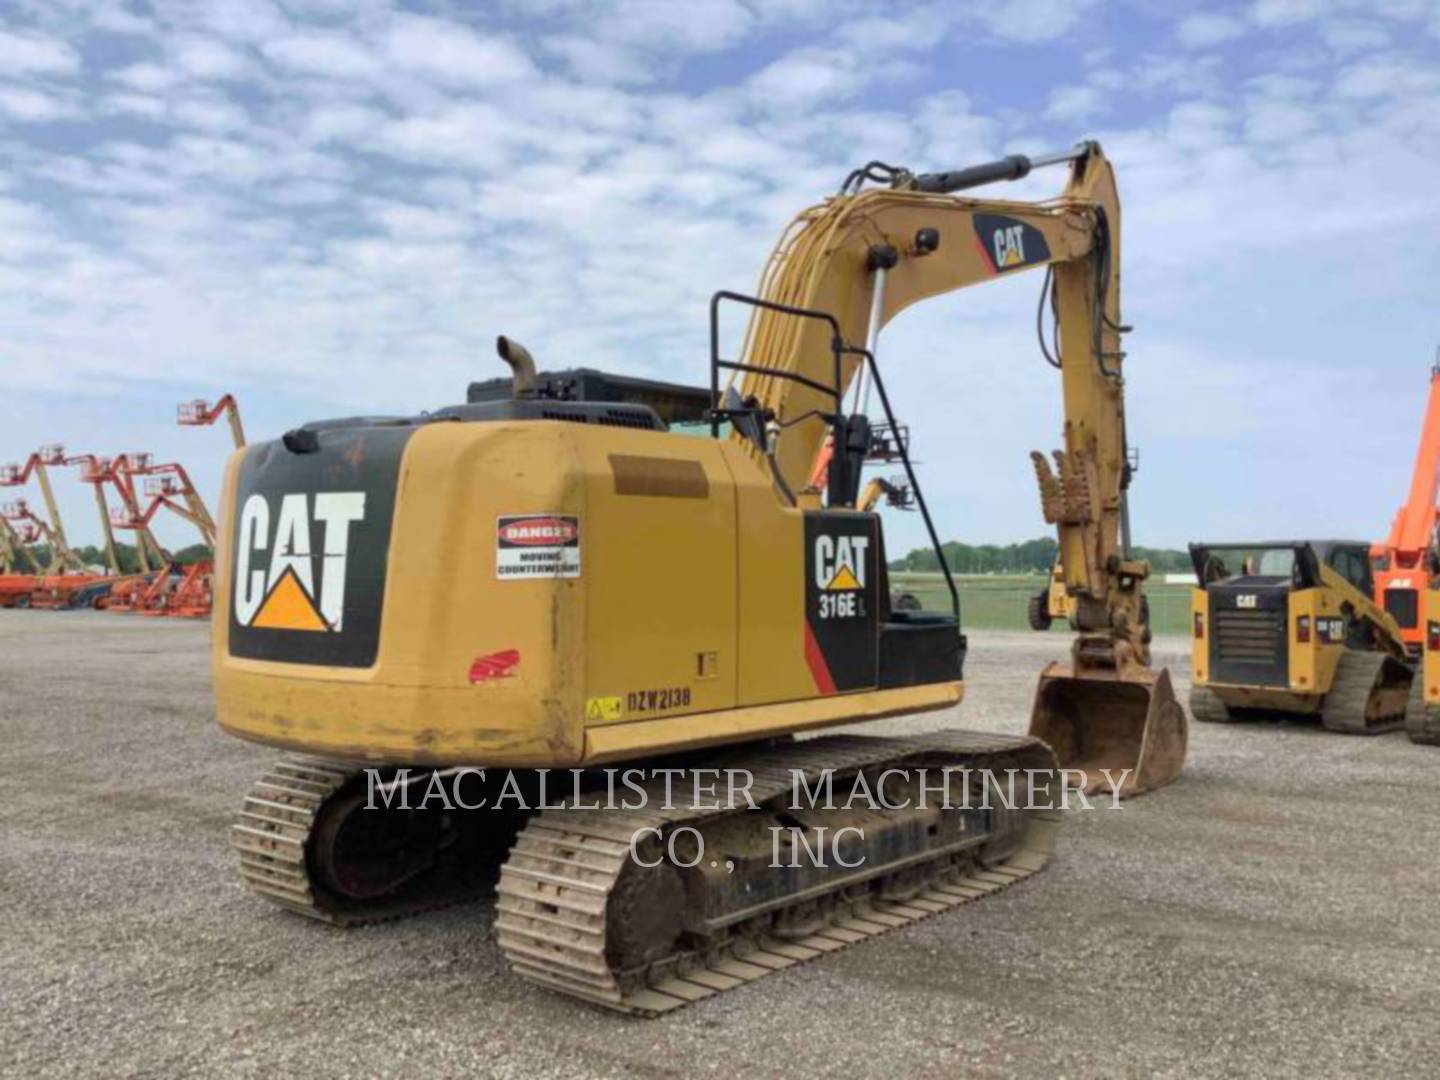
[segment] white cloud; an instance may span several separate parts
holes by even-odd
[[[1183,45],[1194,48],[1206,48],[1239,37],[1245,32],[1245,22],[1234,16],[1207,12],[1190,15],[1182,20],[1177,31],[1177,36]]]
[[[1271,101],[1255,104],[1247,113],[1245,132],[1248,140],[1261,143],[1290,142],[1315,130],[1320,122],[1313,108],[1295,104]]]
[[[199,97],[176,101],[171,114],[178,125],[214,132],[241,131],[248,125],[250,118],[246,110],[233,102],[215,97]]]
[[[252,64],[241,52],[222,42],[209,37],[193,36],[176,42],[174,48],[174,63],[187,74],[203,79],[238,79],[252,70]]]
[[[523,52],[504,40],[481,36],[463,25],[451,21],[419,16],[398,16],[384,35],[384,49],[389,60],[400,67],[429,76],[441,82],[453,85],[486,86],[535,75],[534,66]]]
[[[1305,21],[1323,15],[1327,9],[1323,0],[1257,0],[1251,12],[1251,17],[1261,26],[1283,26]]]
[[[51,94],[27,87],[11,85],[0,85],[0,111],[14,120],[27,123],[42,123],[65,119],[79,115],[79,111],[74,105]]]
[[[1126,306],[1134,322],[1135,430],[1165,458],[1194,448],[1166,428],[1178,398],[1197,414],[1225,418],[1227,437],[1253,452],[1275,421],[1240,418],[1226,391],[1355,354],[1354,327],[1368,326],[1364,355],[1394,355],[1429,315],[1423,283],[1435,280],[1434,176],[1440,171],[1440,86],[1418,37],[1424,12],[1338,1],[1317,16],[1267,5],[1267,52],[1227,45],[1232,23],[1179,21],[1171,44],[1145,55],[1092,28],[1085,3],[867,5],[847,0],[774,4],[515,3],[479,18],[471,5],[434,5],[445,17],[400,14],[389,1],[189,0],[165,5],[114,52],[86,45],[87,80],[59,68],[4,85],[22,110],[69,109],[102,121],[64,129],[65,143],[20,121],[5,125],[6,181],[0,212],[0,365],[26,365],[34,393],[103,394],[108,416],[171,387],[240,391],[261,434],[301,420],[294,411],[408,411],[452,399],[489,361],[494,332],[516,333],[540,355],[684,380],[703,377],[706,299],[717,286],[750,289],[778,232],[799,209],[832,193],[847,170],[872,156],[934,170],[1065,144],[1081,128],[1093,130],[1117,164],[1125,206]],[[942,506],[994,508],[996,539],[1037,530],[1023,450],[1044,435],[1016,431],[1002,403],[1049,394],[1048,369],[978,362],[1032,350],[1035,277],[923,306],[886,335],[894,394],[919,415],[930,459],[1014,453],[1014,465],[944,479]],[[972,448],[952,420],[953,400],[968,385],[993,394]],[[75,57],[88,21],[37,17],[19,36],[50,32]],[[1063,175],[1048,169],[1020,184],[983,191],[1001,198],[1054,195]],[[28,418],[12,397],[0,399],[0,423],[11,440],[29,439]],[[1335,383],[1317,379],[1305,408],[1321,413]],[[1167,505],[1147,475],[1138,515]],[[1053,63],[1062,49],[1087,58],[1078,75]],[[1194,490],[1184,465],[1156,486]],[[1376,25],[1393,40],[1379,51],[1363,37]],[[1383,267],[1353,256],[1361,248],[1386,251]],[[1219,361],[1244,351],[1246,378]],[[971,518],[944,509],[947,532]],[[1223,375],[1182,379],[1192,364]]]
[[[672,3],[667,0],[617,0],[609,7],[610,17],[602,19],[596,28],[598,36],[624,44],[696,52],[709,52],[728,46],[741,38],[754,25],[754,17],[749,9],[734,0],[689,0],[685,3]]]
[[[361,43],[345,35],[336,33],[310,32],[295,34],[262,45],[264,55],[278,65],[308,74],[340,79],[368,79],[380,73],[381,65],[378,57]]]
[[[772,63],[750,78],[746,87],[752,100],[766,108],[776,110],[812,107],[822,101],[834,101],[851,96],[863,85],[866,75],[850,54],[842,51],[803,47]]]
[[[43,35],[0,30],[0,70],[8,74],[68,74],[79,69],[79,55],[73,47],[64,41]]]
[[[1068,122],[1085,120],[1103,111],[1103,94],[1093,86],[1070,86],[1058,88],[1051,93],[1046,113],[1055,119]]]
[[[998,37],[1020,42],[1043,42],[1061,37],[1073,28],[1095,4],[1097,0],[995,0],[978,8],[975,14]]]
[[[167,90],[181,80],[181,76],[171,69],[151,62],[141,62],[113,71],[110,75],[114,80],[134,90],[144,92],[155,92]]]
[[[1440,85],[1440,71],[1433,67],[1421,68],[1405,61],[1391,58],[1378,58],[1357,63],[1343,70],[1338,81],[1336,89],[1339,96],[1355,98],[1400,97],[1407,95],[1428,93]]]

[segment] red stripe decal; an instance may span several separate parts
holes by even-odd
[[[990,252],[978,231],[971,230],[976,246],[981,254],[985,265],[992,274],[998,273],[998,269]]]
[[[823,695],[832,695],[836,693],[836,687],[830,671],[808,620],[805,625],[805,658],[817,687]]]

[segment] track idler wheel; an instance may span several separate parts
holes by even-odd
[[[367,807],[367,791],[363,788],[353,788],[323,805],[308,854],[317,884],[344,901],[370,901],[391,896],[433,866],[445,840],[445,822],[441,814],[431,811]]]
[[[1115,784],[1121,797],[1135,796],[1173,781],[1183,769],[1188,746],[1188,723],[1183,709],[1175,696],[1168,671],[1144,669],[1123,674],[1111,669],[1092,669],[1079,673],[1064,664],[1052,663],[1040,675],[1028,734],[1048,743],[1064,769],[1085,771],[1084,790],[1087,794],[1110,791]]]

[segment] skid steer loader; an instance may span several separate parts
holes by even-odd
[[[1196,721],[1221,722],[1284,714],[1318,717],[1326,730],[1352,734],[1374,734],[1395,729],[1403,723],[1412,674],[1398,624],[1374,603],[1368,543],[1340,541],[1279,541],[1259,543],[1193,544],[1189,548],[1199,583],[1192,593],[1193,673],[1190,707]]]

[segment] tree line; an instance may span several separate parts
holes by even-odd
[[[1049,573],[1058,553],[1058,544],[1054,537],[1043,537],[1032,540],[1004,545],[973,545],[955,541],[946,542],[941,546],[951,572],[969,574],[1006,574]],[[1188,552],[1166,549],[1137,547],[1131,548],[1134,558],[1149,560],[1155,573],[1184,573],[1193,570]],[[890,569],[898,571],[921,572],[939,572],[940,564],[933,547],[913,549],[904,556],[889,563]]]
[[[180,565],[188,565],[199,561],[213,559],[213,553],[207,545],[197,543],[171,553],[171,562]],[[116,554],[122,573],[137,573],[141,570],[136,546],[120,542],[116,542]],[[87,566],[106,567],[107,561],[104,549],[93,544],[72,548],[73,553]],[[37,568],[42,568],[49,563],[51,555],[49,544],[42,543],[26,546],[25,551],[32,555]]]

